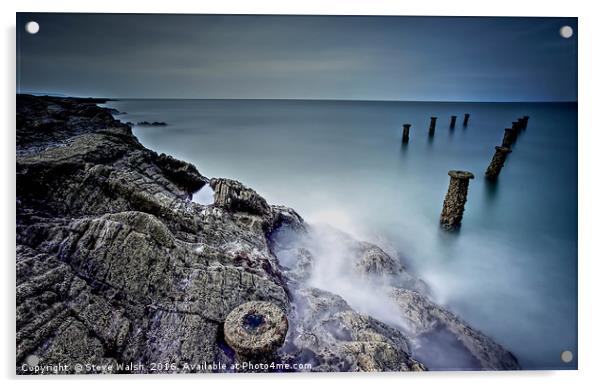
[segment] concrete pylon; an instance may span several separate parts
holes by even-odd
[[[403,130],[402,139],[402,143],[407,144],[409,141],[409,135],[411,124],[403,124]]]
[[[521,130],[526,130],[530,116],[523,116],[520,120],[522,124],[521,126]]]
[[[264,301],[252,301],[243,304],[231,311],[226,318],[224,325],[224,337],[227,344],[235,351],[236,361],[240,363],[268,363],[274,359],[275,353],[283,344],[288,330],[288,321],[283,311],[273,303]]]
[[[468,124],[468,120],[469,122],[470,115],[469,113],[465,113],[464,115],[463,126],[467,126]]]
[[[518,135],[518,129],[514,128],[506,128],[504,134],[504,136],[502,142],[502,146],[507,148],[511,148],[515,143],[517,139]]]
[[[452,170],[448,172],[450,179],[448,190],[445,198],[440,218],[440,224],[443,229],[452,231],[457,229],[460,227],[467,199],[469,180],[474,178],[473,173],[466,171]]]
[[[503,167],[506,160],[508,154],[512,152],[510,148],[506,147],[502,147],[496,146],[495,149],[495,153],[487,169],[485,174],[488,179],[495,180],[499,175]]]
[[[435,131],[436,125],[437,117],[431,117],[430,119],[429,132],[429,136],[433,136]]]
[[[453,115],[452,114],[450,121],[450,128],[455,128],[457,116]]]

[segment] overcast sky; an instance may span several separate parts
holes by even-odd
[[[79,96],[157,98],[265,98],[468,101],[574,101],[577,97],[577,18],[499,18],[278,16],[190,15],[42,14],[22,13],[17,15],[17,60],[18,92],[52,93]],[[29,19],[40,23],[40,31],[34,35],[24,33],[24,25]],[[576,33],[569,40],[560,36],[559,29],[565,25],[571,25]]]

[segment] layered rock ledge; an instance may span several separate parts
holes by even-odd
[[[373,244],[351,241],[357,254],[352,267],[361,274],[386,278],[391,299],[399,308],[398,313],[411,324],[404,331],[353,310],[340,296],[308,286],[302,281],[312,272],[312,247],[300,249],[296,268],[285,268],[274,253],[273,236],[285,228],[303,236],[312,230],[293,209],[271,205],[255,191],[233,180],[203,177],[193,165],[147,149],[133,136],[131,127],[113,118],[110,109],[98,107],[96,100],[17,95],[17,200],[16,295],[17,301],[16,373],[30,373],[21,368],[33,359],[41,365],[62,364],[112,365],[111,373],[145,373],[186,372],[185,365],[234,362],[234,352],[224,339],[224,321],[233,310],[247,302],[270,302],[286,315],[290,324],[284,345],[273,354],[277,362],[310,363],[312,371],[383,371],[424,370],[430,367],[412,357],[415,340],[441,326],[453,333],[483,369],[519,369],[516,359],[499,345],[426,297],[423,284],[406,272],[404,266]],[[203,206],[191,201],[192,194],[208,184],[214,189],[215,203]],[[147,366],[166,363],[170,369],[119,370],[129,363]],[[62,373],[88,373],[72,369]]]

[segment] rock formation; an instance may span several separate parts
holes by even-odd
[[[167,123],[165,122],[156,122],[158,121],[150,122],[146,121],[142,121],[137,123],[138,126],[167,126]]]
[[[178,373],[208,369],[187,369],[191,366],[235,362],[235,346],[224,324],[232,312],[250,305],[270,306],[285,315],[290,326],[280,349],[281,338],[273,338],[273,360],[282,363],[309,363],[312,371],[349,371],[424,370],[429,366],[412,357],[412,345],[416,336],[425,336],[435,324],[448,325],[479,363],[477,369],[519,369],[515,358],[486,336],[468,326],[428,299],[425,284],[410,275],[401,262],[372,244],[349,240],[354,252],[352,270],[365,277],[387,279],[391,300],[416,329],[405,331],[353,310],[340,296],[309,286],[306,281],[314,270],[311,246],[298,251],[300,258],[291,269],[282,265],[274,252],[278,249],[275,237],[282,229],[302,237],[312,230],[293,209],[268,204],[258,193],[234,180],[205,178],[190,164],[144,148],[133,135],[131,127],[114,119],[108,109],[97,107],[98,100],[17,95],[16,326],[16,372],[21,374],[34,373],[26,367],[63,363],[71,367],[59,373],[101,373],[73,368],[76,364],[103,365],[109,373]],[[202,206],[190,200],[192,193],[210,183],[215,192],[215,203]],[[411,298],[422,298],[416,303],[407,301]],[[141,364],[141,369],[126,367]]]
[[[390,307],[404,324],[400,327],[395,327],[357,313],[340,297],[326,291],[307,286],[306,279],[310,278],[314,259],[312,243],[316,235],[324,235],[325,230],[314,230],[309,226],[302,232],[296,233],[297,239],[281,238],[282,243],[274,249],[276,256],[280,257],[296,252],[304,265],[283,270],[289,281],[289,288],[292,299],[290,318],[291,325],[284,349],[300,358],[307,357],[313,360],[322,360],[320,370],[333,371],[358,370],[426,370],[429,364],[412,356],[413,345],[435,338],[442,331],[449,333],[468,358],[475,360],[473,366],[461,366],[467,368],[496,370],[519,369],[518,362],[511,353],[449,311],[433,302],[429,297],[430,291],[427,285],[408,271],[402,263],[374,244],[358,241],[340,231],[332,230],[338,240],[343,242],[347,247],[346,257],[352,265],[350,269],[356,275],[355,286],[371,293],[377,304],[380,298],[389,298],[382,304]],[[391,344],[396,351],[389,357],[402,362],[392,369],[389,359],[368,358],[370,353],[359,359],[348,354],[349,347],[341,348],[341,341],[369,342],[363,348],[387,352]],[[341,353],[351,359],[343,369],[338,361]],[[435,353],[446,354],[445,345],[430,350]],[[360,360],[369,360],[370,368],[365,369]],[[385,339],[375,336],[375,332],[385,335]],[[363,331],[356,331],[361,326]],[[361,345],[353,345],[354,349]],[[281,230],[277,233],[287,233]],[[386,342],[381,344],[371,342]]]

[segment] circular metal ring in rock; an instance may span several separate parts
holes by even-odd
[[[249,356],[255,356],[268,355],[276,351],[284,343],[288,328],[288,321],[283,311],[273,303],[261,301],[253,301],[242,304],[230,312],[225,321],[224,328],[225,339],[227,343],[238,355]]]

